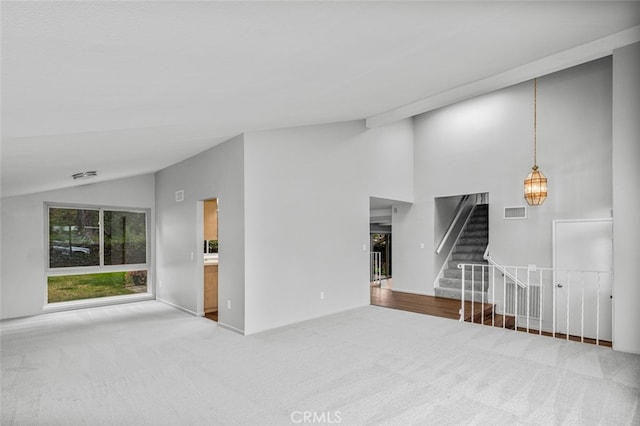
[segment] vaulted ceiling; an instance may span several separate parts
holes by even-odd
[[[625,31],[637,34],[640,23],[640,2],[481,2],[217,2],[213,1],[135,2],[121,1],[31,2],[2,1],[2,148],[2,197],[75,185],[70,174],[86,170],[99,170],[99,181],[156,171],[246,131],[376,117],[426,99],[434,99],[456,90],[456,97],[465,96],[461,89],[549,57],[562,58],[563,53]]]

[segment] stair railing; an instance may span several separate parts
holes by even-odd
[[[489,251],[489,246],[487,246],[483,258],[491,265],[495,266],[503,275],[507,277],[515,283],[521,288],[525,288],[528,286],[516,277],[516,276],[509,272],[506,267],[499,264],[490,256]]]
[[[462,269],[460,321],[468,321],[496,326],[496,319],[502,320],[501,327],[532,333],[582,341],[593,339],[597,345],[602,341],[611,341],[612,337],[611,315],[612,311],[612,290],[613,275],[612,271],[576,270],[515,266],[504,266],[500,268],[494,265],[468,264],[460,263],[457,268]],[[479,282],[484,290],[486,284],[491,286],[490,300],[486,300],[483,290],[481,300],[476,301],[474,290]],[[509,283],[507,275],[502,272],[506,268],[516,279]],[[524,289],[514,283],[519,279],[525,284]],[[465,301],[467,286],[470,291],[470,300]],[[486,316],[490,310],[490,323]],[[480,314],[476,315],[476,309],[480,309]],[[506,321],[513,321],[508,327]],[[472,315],[467,316],[468,309]]]
[[[435,252],[436,254],[440,254],[450,237],[456,225],[460,219],[472,195],[466,194],[461,200],[458,204],[455,210],[455,214],[453,219],[449,225],[444,235]],[[474,196],[474,205],[475,203],[475,194]],[[467,216],[471,214],[469,211]]]

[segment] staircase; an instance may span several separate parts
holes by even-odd
[[[488,204],[476,204],[469,219],[465,225],[447,261],[447,267],[438,281],[438,285],[435,289],[435,296],[461,300],[462,271],[456,267],[460,263],[467,263],[483,265],[489,264],[483,257],[488,243]],[[485,269],[483,282],[482,272],[478,270],[473,272],[473,290],[471,286],[472,271],[465,271],[465,291],[464,298],[467,302],[473,300],[477,302],[487,301],[488,275],[489,270]]]

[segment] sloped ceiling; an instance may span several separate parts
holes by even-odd
[[[145,2],[112,1],[98,2],[2,2],[2,172],[2,197],[75,185],[70,174],[86,170],[99,170],[99,181],[156,171],[246,131],[366,118],[448,91],[639,25],[640,2],[209,2],[205,1]]]

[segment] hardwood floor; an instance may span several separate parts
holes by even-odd
[[[389,289],[378,286],[371,286],[371,304],[378,306],[424,314],[452,319],[459,319],[460,301],[456,300],[418,294],[399,292],[395,292]],[[470,316],[472,306],[471,302],[465,302],[465,313]],[[481,304],[476,303],[474,309],[475,313],[480,312],[482,308]]]
[[[394,291],[388,288],[383,288],[372,284],[370,293],[372,305],[424,314],[458,320],[460,316],[459,312],[461,305],[459,300],[448,299],[439,297]],[[484,313],[482,303],[475,303],[473,307],[471,302],[465,302],[465,321],[473,322],[502,328],[504,323],[504,328],[515,329],[515,317],[495,314],[492,319],[493,305],[484,303]],[[601,340],[597,343],[601,346],[612,347],[612,342]],[[584,343],[596,344],[595,339],[585,338]],[[580,337],[570,335],[568,340],[581,341]],[[529,334],[540,334],[537,329],[529,328]],[[565,339],[567,335],[556,333],[555,338]],[[527,332],[526,328],[518,327],[517,331]],[[551,333],[542,331],[541,335],[551,336]]]

